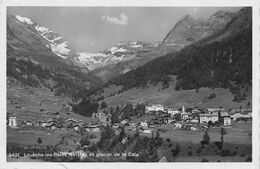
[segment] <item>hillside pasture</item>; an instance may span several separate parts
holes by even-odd
[[[228,110],[231,109],[236,108],[238,109],[241,105],[243,108],[247,107],[248,102],[252,103],[252,93],[251,88],[247,93],[247,99],[241,102],[233,102],[233,95],[229,89],[217,88],[214,89],[210,88],[200,88],[197,92],[195,89],[189,90],[182,90],[176,91],[173,83],[166,89],[162,89],[161,85],[151,86],[147,88],[143,89],[138,88],[134,88],[112,96],[105,97],[105,102],[110,106],[120,105],[129,103],[133,104],[142,103],[161,104],[165,106],[172,106],[180,109],[183,105],[187,107],[199,107],[203,108],[214,107],[219,107],[221,106]],[[216,93],[216,97],[211,99],[206,98],[212,93]],[[105,89],[106,96],[109,90],[109,88]],[[113,86],[113,93],[115,89]]]

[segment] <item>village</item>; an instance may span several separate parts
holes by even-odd
[[[93,132],[99,132],[101,127],[109,125],[115,129],[115,130],[123,126],[125,127],[127,131],[136,131],[137,129],[141,132],[147,133],[151,133],[155,129],[159,127],[170,127],[175,130],[176,129],[181,129],[194,131],[199,130],[203,131],[210,127],[216,128],[221,127],[225,127],[229,128],[232,127],[232,121],[235,121],[239,123],[244,123],[247,121],[252,119],[252,111],[244,109],[235,109],[227,111],[223,107],[217,108],[185,108],[185,105],[178,109],[157,104],[151,104],[145,106],[145,111],[142,115],[142,118],[139,118],[134,115],[127,119],[122,119],[117,123],[111,121],[111,113],[104,113],[104,110],[100,110],[96,113],[93,113],[91,118],[98,119],[94,122],[85,121],[72,118],[66,118],[60,117],[59,112],[53,112],[47,111],[48,117],[44,120],[38,120],[34,121],[30,120],[22,121],[24,122],[18,124],[15,116],[10,116],[7,123],[10,128],[33,127],[43,127],[49,130],[68,130],[81,131],[81,130]]]
[[[138,104],[133,106],[129,104],[113,107],[100,108],[97,113],[93,113],[92,116],[80,119],[73,116],[73,109],[66,105],[68,111],[42,111],[41,117],[45,117],[45,119],[27,120],[21,121],[18,116],[14,116],[10,115],[7,122],[7,129],[9,133],[8,140],[8,156],[10,161],[22,157],[20,153],[18,157],[11,156],[15,152],[24,152],[30,155],[34,151],[38,152],[57,153],[65,154],[65,156],[51,159],[47,158],[36,158],[39,160],[50,160],[67,159],[70,153],[79,153],[79,160],[88,160],[84,154],[87,153],[97,153],[94,158],[89,159],[90,160],[100,160],[107,157],[98,157],[98,153],[102,153],[106,148],[111,147],[111,144],[103,145],[104,136],[112,136],[108,142],[116,140],[120,146],[125,147],[135,144],[135,140],[139,138],[148,139],[160,138],[164,144],[179,146],[182,148],[180,158],[187,158],[187,151],[192,151],[186,147],[193,147],[195,153],[200,157],[200,144],[206,132],[209,135],[211,142],[210,146],[218,147],[220,143],[220,132],[224,127],[228,134],[225,138],[225,145],[233,150],[241,144],[241,158],[246,158],[243,153],[250,151],[248,143],[251,139],[251,132],[252,111],[245,109],[235,109],[227,111],[223,108],[192,108],[183,106],[178,108],[169,107],[158,104]],[[175,157],[174,153],[176,148],[172,147],[170,151],[173,153],[172,157],[166,156],[171,159]],[[140,154],[140,152],[133,149],[129,152]],[[215,149],[209,149],[214,154]],[[140,159],[137,155],[134,159]],[[128,112],[132,110],[132,114]],[[117,111],[121,112],[118,115]],[[98,146],[98,149],[94,148]],[[136,144],[141,145],[141,143]]]

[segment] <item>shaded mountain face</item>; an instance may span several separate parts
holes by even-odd
[[[212,36],[208,37],[210,38],[205,38],[204,41],[206,41],[209,43],[213,41],[220,41],[228,37],[233,36],[245,31],[245,32],[251,30],[252,32],[252,10],[250,7],[247,7],[243,8],[233,15],[232,20],[227,24],[225,28],[219,31]]]
[[[207,19],[208,20],[200,19],[195,19],[188,15],[186,16],[178,22],[177,22],[171,31],[169,32],[160,45],[162,47],[173,47],[177,49],[180,49],[186,46],[196,42],[202,39],[210,36],[220,31],[226,27],[227,23],[229,23],[232,19],[234,17],[234,13],[227,12],[223,11],[218,11]]]
[[[149,84],[153,84],[162,83],[163,88],[168,88],[171,81],[170,75],[178,77],[174,80],[176,90],[185,89],[198,89],[201,87],[216,87],[229,88],[236,98],[240,99],[242,91],[246,88],[250,88],[252,84],[252,8],[244,8],[233,14],[232,19],[227,23],[225,28],[220,31],[174,53],[170,53],[162,57],[153,60],[140,67],[135,70],[119,76],[107,82],[105,86],[115,85],[124,87],[120,91],[120,92],[135,88],[145,88]]]
[[[75,52],[66,40],[57,33],[36,23],[28,18],[17,16],[7,16],[7,77],[13,78],[23,84],[36,87],[44,86],[52,89],[55,93],[60,95],[63,94],[73,97],[77,97],[85,91],[93,87],[102,84],[102,80],[91,74],[85,74],[90,71],[86,68],[80,67],[75,63],[70,60],[70,58],[74,58]]]

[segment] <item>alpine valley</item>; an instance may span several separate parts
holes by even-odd
[[[77,51],[73,43],[69,41],[59,33],[29,18],[18,15],[7,15],[6,31],[7,35],[7,50],[6,54],[7,66],[7,104],[7,161],[76,162],[207,162],[252,162],[252,7],[243,7],[236,12],[218,11],[208,18],[199,19],[186,15],[179,20],[160,42],[130,41],[126,39],[96,53]],[[125,26],[129,19],[123,12],[119,18],[106,16],[101,17],[102,21],[113,22],[120,26]],[[135,13],[137,7],[132,7],[128,9]],[[166,12],[164,8],[158,7],[160,11]],[[113,11],[115,7],[106,7]],[[61,7],[65,12],[68,8]],[[28,157],[23,155],[27,153]]]
[[[251,50],[251,8],[244,8],[236,13],[218,11],[207,19],[195,19],[187,15],[177,22],[161,42],[123,41],[112,47],[96,53],[80,53],[73,49],[68,41],[56,32],[28,18],[20,16],[7,16],[7,75],[9,84],[22,85],[28,87],[49,89],[57,96],[65,96],[77,100],[83,97],[89,97],[95,100],[104,100],[113,105],[131,103],[148,102],[180,105],[184,103],[195,104],[210,104],[204,99],[211,93],[221,91],[217,99],[222,100],[222,96],[228,99],[227,104],[244,105],[248,102],[247,98],[242,99],[242,95],[250,95],[252,79],[251,65],[252,61]],[[191,94],[193,99],[183,96],[183,92]],[[214,105],[216,100],[210,100]],[[204,92],[199,92],[200,87]],[[178,101],[181,94],[182,100]]]

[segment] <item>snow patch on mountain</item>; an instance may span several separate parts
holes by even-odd
[[[111,50],[110,51],[112,55],[113,55],[118,52],[127,52],[128,50],[122,47],[118,48],[119,47],[113,47],[109,49]]]
[[[66,59],[68,54],[69,54],[70,50],[71,49],[66,48],[68,47],[68,42],[66,41],[60,44],[51,44],[51,50],[58,56],[63,57],[61,58]]]
[[[50,45],[47,46],[51,48],[51,49],[56,55],[65,59],[67,58],[70,52],[69,46],[67,41],[65,41],[61,43],[56,43],[56,41],[62,39],[62,37],[61,36],[57,36],[55,32],[45,27],[38,25],[34,27],[35,28],[41,36],[49,42],[50,42]]]
[[[144,46],[144,45],[141,44],[135,41],[122,41],[124,42],[120,42],[119,45],[129,45],[129,47],[136,48],[140,48]]]
[[[89,66],[87,67],[91,70],[95,69],[96,67],[100,66],[104,63],[109,59],[107,54],[103,53],[79,53],[78,58],[77,56],[77,61],[80,63],[82,63]]]
[[[133,48],[139,48],[144,46],[139,44],[137,45],[132,45]]]
[[[61,37],[60,36],[52,40],[54,42],[63,38]]]
[[[136,48],[140,48],[144,46],[141,44],[137,44],[139,43],[135,41],[133,42],[128,43],[132,46],[130,47]]]
[[[21,22],[26,23],[31,25],[32,24],[34,23],[32,22],[31,19],[24,17],[22,17],[18,15],[16,15],[16,19],[20,21]]]
[[[79,53],[79,57],[78,57],[80,61],[85,62],[90,60],[96,63],[100,63],[101,62],[97,59],[94,58],[101,57],[105,57],[103,58],[107,57],[107,55],[103,53]]]
[[[35,27],[35,28],[38,32],[43,33],[47,33],[45,32],[49,31],[49,29],[39,25],[38,25],[36,26]]]

